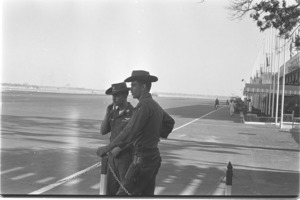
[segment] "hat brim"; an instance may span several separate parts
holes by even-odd
[[[123,81],[126,82],[141,81],[154,82],[158,81],[158,78],[156,76],[148,75],[143,75],[139,76],[133,76],[129,77]]]
[[[106,90],[105,94],[108,95],[112,95],[116,94],[120,92],[125,92],[130,90],[130,88],[124,88],[124,89],[113,92],[112,91],[112,87],[110,87],[110,88]]]

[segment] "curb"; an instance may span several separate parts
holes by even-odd
[[[248,124],[257,125],[268,125],[266,124],[271,125],[276,125],[276,123],[268,122],[250,122],[244,121],[244,124]]]

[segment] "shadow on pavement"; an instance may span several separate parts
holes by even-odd
[[[184,194],[185,189],[194,184],[193,193],[196,195],[204,196],[213,194],[215,188],[220,182],[220,178],[224,176],[228,163],[204,161],[206,158],[201,159],[186,155],[178,155],[177,152],[187,152],[183,150],[199,147],[199,153],[204,149],[222,154],[227,154],[231,152],[237,151],[241,148],[248,148],[280,150],[284,150],[286,149],[257,147],[238,145],[209,143],[205,142],[179,141],[175,144],[162,144],[161,151],[164,163],[161,168],[157,180],[157,185],[164,188],[161,193],[161,195],[179,195]],[[234,172],[232,194],[240,196],[271,196],[275,195],[280,196],[282,195],[287,196],[291,195],[294,196],[299,194],[299,173],[297,172],[265,168],[237,165],[233,164],[233,174]],[[224,148],[229,150],[227,151],[215,151],[219,148]],[[200,184],[195,184],[194,180],[200,180]],[[293,150],[285,150],[288,151],[295,151]],[[176,148],[176,154],[174,151]]]
[[[232,195],[249,197],[254,196],[295,196],[299,194],[299,173],[268,171],[253,169],[238,169],[234,168],[233,171],[234,175],[232,189]],[[200,183],[197,187],[193,188],[193,194],[201,196],[212,196],[217,186],[220,182],[221,177],[225,176],[226,164],[224,162],[224,171],[220,170],[217,166],[204,167],[191,165],[185,166],[175,166],[171,164],[168,164],[168,160],[166,165],[162,165],[157,178],[157,186],[163,187],[165,188],[160,195],[182,195],[187,187],[192,184],[194,179],[199,179]],[[165,179],[170,177],[174,178],[170,181]],[[177,175],[173,177],[175,173]]]
[[[292,130],[290,133],[293,139],[299,144],[299,140],[300,136],[299,130]]]
[[[14,149],[7,151],[3,151],[1,161],[3,170],[19,167],[22,169],[1,175],[1,182],[2,194],[9,194],[14,195],[19,194],[24,195],[39,189],[86,168],[94,164],[100,160],[95,154],[94,149],[88,148],[82,148],[75,152],[66,151],[62,149],[33,151],[29,149]],[[185,195],[189,187],[192,186],[191,196],[211,196],[220,182],[220,178],[225,175],[227,163],[202,162],[198,165],[192,164],[178,164],[177,160],[181,158],[168,151],[168,147],[162,146],[161,151],[164,159],[156,180],[156,186],[162,188],[158,195],[162,196],[166,195],[171,196]],[[299,194],[299,174],[288,172],[264,170],[255,168],[243,169],[237,168],[233,163],[234,173],[232,191],[232,195],[245,196],[295,195]],[[100,167],[86,173],[73,180],[50,190],[41,195],[78,195],[91,196],[98,195],[99,191]],[[16,180],[12,180],[16,177],[28,173],[34,174],[29,177]]]

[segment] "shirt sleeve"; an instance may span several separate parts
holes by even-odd
[[[175,121],[168,113],[164,111],[163,116],[162,127],[160,133],[160,137],[165,138],[169,137],[168,136],[172,131],[174,127]]]
[[[150,114],[149,108],[145,105],[141,105],[143,106],[136,107],[133,113],[133,115],[126,126],[116,138],[109,144],[112,148],[118,146],[123,147],[127,144],[133,142],[137,137],[137,136],[141,134],[143,129],[145,126],[151,113]]]

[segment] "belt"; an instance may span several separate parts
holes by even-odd
[[[158,151],[156,152],[152,152],[148,154],[142,153],[144,154],[135,154],[133,157],[133,164],[136,165],[148,165],[155,164],[155,163],[158,159],[162,159],[160,157],[160,155]]]
[[[146,158],[154,156],[156,154],[160,155],[158,154],[160,154],[159,151],[158,147],[148,148],[148,147],[146,148],[135,148],[134,151],[134,155],[139,157],[143,157]]]
[[[134,152],[137,153],[154,153],[158,151],[158,147],[142,147],[144,148],[139,147],[138,148],[134,148]]]

